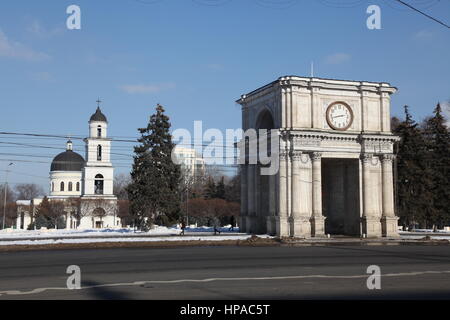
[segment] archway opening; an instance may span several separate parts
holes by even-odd
[[[255,127],[257,130],[262,129],[268,129],[266,130],[274,129],[274,120],[269,110],[264,110],[259,114],[258,119],[256,122],[256,126]]]
[[[95,194],[99,195],[103,195],[104,193],[104,179],[103,175],[99,174],[95,176],[94,187]]]
[[[258,163],[256,167],[257,180],[255,186],[255,190],[258,199],[256,205],[257,219],[257,223],[254,224],[252,232],[261,234],[268,233],[273,233],[272,226],[268,228],[267,217],[274,216],[275,214],[275,176],[263,175],[261,169],[270,166]],[[267,136],[266,145],[263,149],[259,144],[258,151],[266,152],[269,157],[271,153],[271,134],[270,130],[275,128],[274,124],[274,120],[270,111],[266,109],[260,113],[257,119],[255,129],[257,130],[257,134],[259,137],[261,133],[259,130],[263,129],[267,130]]]
[[[322,159],[322,206],[323,214],[326,218],[325,223],[325,234],[338,235],[356,236],[360,235],[360,199],[359,176],[359,163],[358,159]]]

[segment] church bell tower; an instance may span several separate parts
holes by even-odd
[[[113,168],[110,157],[111,141],[107,136],[108,122],[106,116],[101,112],[100,105],[101,101],[97,101],[98,105],[96,112],[91,117],[89,123],[89,137],[84,139],[86,146],[86,161],[83,172],[84,184],[83,197],[90,197],[95,198],[99,197],[104,198],[115,198],[113,191],[114,168]]]

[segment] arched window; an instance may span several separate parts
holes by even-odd
[[[51,191],[54,192],[55,191],[54,188],[54,182],[52,182],[51,185]]]
[[[98,126],[97,131],[97,137],[100,138],[102,137],[102,130],[101,126]]]
[[[64,186],[65,188],[64,183],[65,182],[61,182],[60,187],[60,191],[65,191],[64,188],[65,190]]]
[[[99,195],[103,195],[104,193],[104,179],[103,175],[99,174],[95,176],[94,188],[95,194]]]
[[[77,182],[76,185],[76,191],[80,191],[80,182]]]
[[[97,150],[97,161],[102,161],[102,146],[100,145],[98,145]]]
[[[68,186],[68,190],[69,192],[73,191],[73,186],[72,182],[69,182]]]

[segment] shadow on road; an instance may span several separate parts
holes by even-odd
[[[97,287],[102,284],[97,282],[88,280],[89,281],[83,281],[82,287],[89,287],[93,286],[95,287],[84,290],[88,295],[95,299],[104,300],[127,300],[132,299],[130,296],[119,290],[119,288],[105,287]]]

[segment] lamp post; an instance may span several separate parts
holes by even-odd
[[[7,197],[8,181],[7,183],[8,178],[9,170],[8,168],[14,164],[12,163],[11,163],[7,166],[5,180],[4,192],[4,196],[3,213],[2,230],[6,229],[5,228],[6,206],[7,201]]]

